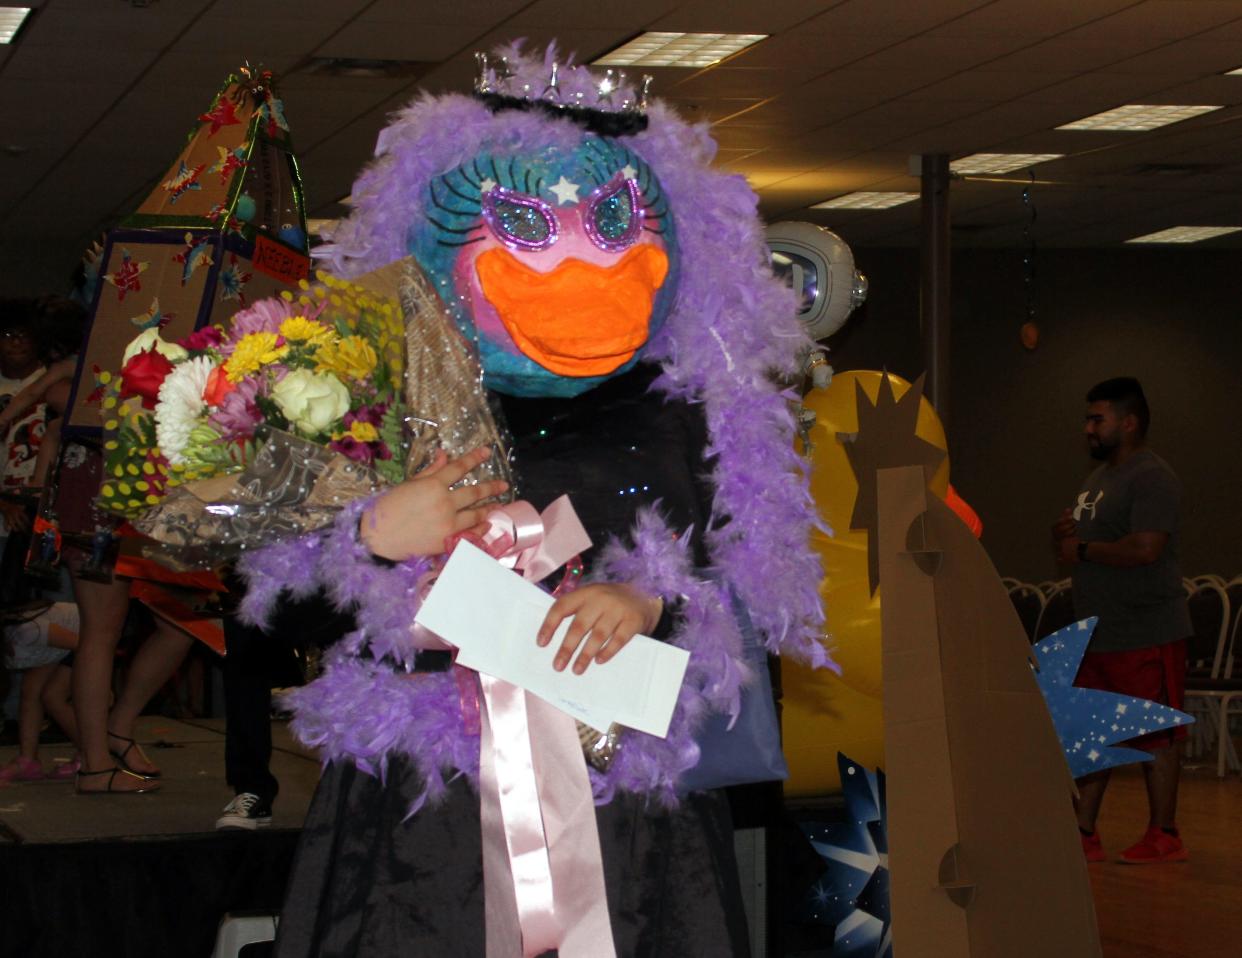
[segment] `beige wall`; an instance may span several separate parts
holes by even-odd
[[[984,542],[1001,574],[1039,581],[1057,574],[1047,549],[1048,525],[1068,503],[1091,465],[1080,436],[1084,393],[1094,382],[1116,375],[1136,375],[1142,380],[1153,410],[1151,444],[1179,473],[1185,490],[1183,573],[1242,574],[1242,256],[1235,251],[1165,249],[1104,251],[1046,250],[1036,256],[1035,300],[1044,338],[1034,353],[1022,349],[1017,334],[1026,313],[1021,252],[963,251],[954,252],[950,450],[954,484],[985,520]],[[870,302],[833,345],[831,360],[837,369],[887,367],[909,379],[923,369],[917,319],[919,258],[915,250],[855,250],[859,265],[872,282]]]

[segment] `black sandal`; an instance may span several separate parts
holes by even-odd
[[[150,779],[123,768],[113,767],[114,768],[92,771],[81,768],[76,774],[75,793],[79,795],[131,794],[142,794],[159,790],[160,784]],[[80,782],[83,777],[110,775],[106,788],[98,790],[85,790],[80,787]],[[130,789],[114,789],[114,785],[117,775],[128,776],[136,779],[141,783],[141,787]]]
[[[125,747],[119,752],[109,748],[109,754],[116,759],[122,770],[145,779],[159,779],[162,774],[159,769],[149,772],[144,772],[130,766],[125,757],[136,747],[141,752],[141,746],[132,738],[127,737],[108,731],[107,735],[125,743]],[[145,759],[145,753],[141,753]]]

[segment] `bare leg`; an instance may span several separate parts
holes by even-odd
[[[1177,797],[1180,773],[1180,748],[1175,744],[1154,752],[1152,761],[1143,763],[1144,774],[1150,813],[1150,825],[1162,828],[1175,828]]]
[[[59,725],[62,730],[74,743],[80,749],[76,718],[70,702],[70,692],[72,673],[70,668],[57,664],[50,680],[43,688],[42,702],[46,713]]]
[[[25,670],[22,677],[19,713],[19,753],[22,758],[37,760],[40,734],[44,718],[44,711],[42,701],[42,692],[57,666],[53,663]]]
[[[184,659],[193,642],[192,637],[156,617],[156,630],[142,644],[128,671],[125,686],[108,719],[109,747],[120,754],[129,746],[118,737],[133,738],[134,722],[152,697],[164,684]],[[125,763],[134,771],[145,774],[155,774],[159,771],[136,744],[124,756]]]
[[[40,487],[45,486],[50,469],[59,450],[60,438],[61,418],[56,418],[47,424],[45,434],[37,454],[35,468],[30,482],[31,486]]]
[[[1075,809],[1080,829],[1094,834],[1097,819],[1110,776],[1110,772],[1106,770],[1075,780],[1079,790],[1079,796],[1075,803]]]
[[[79,791],[95,790],[136,791],[145,788],[143,779],[120,774],[114,776],[89,774],[111,769],[116,765],[108,749],[107,725],[114,657],[128,607],[129,582],[119,578],[108,584],[89,581],[74,577],[73,584],[81,619],[72,677],[73,708],[76,716],[83,767],[78,783]]]

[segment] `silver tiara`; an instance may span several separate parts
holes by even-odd
[[[637,85],[630,83],[625,72],[609,68],[602,74],[593,73],[583,65],[561,64],[554,60],[548,69],[545,64],[520,58],[516,72],[505,55],[476,52],[475,57],[477,67],[474,89],[476,96],[512,101],[515,106],[526,104],[553,111],[594,111],[600,113],[645,116],[648,105],[653,77],[644,74]]]

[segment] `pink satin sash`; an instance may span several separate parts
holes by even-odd
[[[477,691],[469,702],[472,685],[460,669],[458,677],[464,717],[480,721],[480,809],[482,830],[487,958],[531,958],[555,948],[561,958],[615,958],[592,791],[574,719],[521,688],[487,675],[478,675],[484,708],[479,709]],[[539,581],[569,564],[558,593],[575,586],[581,563],[571,562],[591,544],[567,497],[559,498],[540,514],[524,500],[495,510],[487,518],[489,530],[474,543],[530,581]],[[439,641],[429,632],[426,638],[415,633],[416,641]]]

